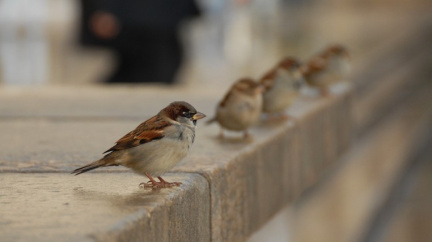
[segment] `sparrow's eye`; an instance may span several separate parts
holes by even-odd
[[[185,112],[183,112],[183,116],[187,118],[190,118],[195,114],[187,111]]]

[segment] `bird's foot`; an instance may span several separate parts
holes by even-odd
[[[326,97],[327,98],[332,96],[332,94],[328,87],[323,87],[321,88],[320,89],[320,93],[322,97]]]
[[[167,182],[163,183],[163,184],[168,187],[179,186],[183,183],[180,182]]]
[[[168,182],[166,181],[161,177],[159,175],[158,179],[159,179],[161,184],[166,187],[179,186],[183,183],[179,182]]]
[[[168,182],[163,179],[160,177],[157,178],[161,181],[160,182],[156,182],[154,179],[153,181],[151,180],[146,183],[140,183],[139,186],[145,188],[157,189],[164,188],[168,188],[176,186],[179,186],[183,183],[179,182]]]
[[[142,188],[158,189],[163,188],[168,188],[176,186],[179,186],[183,183],[179,182],[161,182],[151,183],[150,181],[146,183],[141,183],[138,185]]]
[[[224,132],[222,128],[221,127],[218,137],[220,139],[224,139],[225,137],[224,136]]]
[[[243,134],[243,139],[250,139],[252,137],[248,131],[249,130],[245,130]]]

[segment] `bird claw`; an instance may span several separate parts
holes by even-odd
[[[179,182],[172,182],[167,184],[170,184],[170,186],[179,186],[183,183]]]
[[[150,181],[149,181],[145,183],[141,183],[140,182],[139,187],[144,188],[159,189],[164,188],[168,188],[176,186],[179,186],[183,183],[179,182],[157,182],[153,183]]]

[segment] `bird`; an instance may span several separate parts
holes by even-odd
[[[100,167],[115,166],[124,166],[131,169],[135,172],[148,177],[149,182],[139,184],[147,188],[165,188],[182,185],[180,182],[167,182],[160,176],[171,169],[185,157],[195,140],[195,128],[198,120],[207,116],[196,110],[193,106],[186,102],[182,101],[177,101],[171,103],[160,111],[158,114],[145,121],[118,140],[114,146],[104,152],[105,156],[100,159],[89,164],[74,170],[72,174],[78,175]],[[158,182],[152,177],[157,177],[160,181]]]
[[[322,52],[312,58],[301,67],[302,74],[303,74],[307,83],[311,86],[319,88],[322,95],[327,96],[330,94],[328,89],[330,85],[343,81],[343,78],[349,73],[350,69],[350,62],[348,52],[344,46],[338,45],[333,45],[328,47]]]
[[[241,78],[233,84],[223,98],[218,104],[216,108],[216,115],[206,123],[209,124],[217,121],[221,128],[219,136],[220,138],[224,137],[223,129],[234,131],[239,131],[244,133],[244,138],[249,138],[248,128],[249,128],[258,121],[261,113],[262,105],[262,95],[263,87],[250,78]]]
[[[265,88],[263,95],[263,105],[262,112],[272,116],[280,114],[285,117],[284,111],[296,100],[300,93],[302,86],[304,86],[304,79],[300,69],[300,64],[294,57],[285,57],[273,68],[264,75],[260,80],[260,82]]]

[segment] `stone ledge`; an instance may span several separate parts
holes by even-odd
[[[289,111],[296,121],[273,123],[264,123],[252,130],[253,138],[245,141],[232,136],[224,141],[217,139],[218,125],[204,127],[202,123],[198,125],[196,141],[190,155],[173,170],[174,175],[187,176],[190,181],[180,188],[163,190],[160,200],[151,203],[145,198],[136,198],[137,204],[120,204],[125,212],[135,209],[132,213],[123,213],[102,228],[94,230],[88,227],[94,240],[121,240],[134,237],[152,240],[173,240],[177,238],[188,241],[234,241],[245,240],[279,210],[316,182],[321,174],[330,167],[349,146],[351,138],[350,111],[351,92],[348,85],[335,86],[335,94],[330,98],[320,98],[306,95]],[[134,109],[123,110],[123,114],[114,111],[115,115],[125,115],[131,119],[96,119],[88,112],[80,114],[76,108],[72,115],[62,114],[60,119],[56,119],[56,110],[63,111],[74,105],[73,101],[65,103],[55,101],[62,96],[57,94],[49,100],[50,106],[39,114],[27,115],[28,107],[23,105],[13,113],[4,112],[1,118],[0,132],[4,134],[0,139],[4,146],[0,156],[0,171],[33,173],[6,175],[5,179],[11,176],[38,176],[33,172],[40,172],[43,176],[60,177],[77,182],[83,180],[89,181],[82,187],[94,187],[93,191],[109,192],[103,186],[104,182],[110,183],[111,177],[120,176],[126,178],[116,185],[120,200],[126,199],[129,193],[140,194],[137,185],[143,178],[131,184],[125,182],[138,176],[127,173],[112,173],[126,170],[117,168],[100,170],[106,174],[91,173],[75,176],[47,172],[68,172],[72,169],[100,157],[98,153],[108,148],[115,139],[132,129],[139,123]],[[76,215],[86,215],[103,220],[92,208],[99,209],[99,201],[80,206]],[[191,102],[210,116],[218,99],[210,98],[196,104]],[[103,104],[116,107],[119,94],[114,90],[106,91]],[[178,90],[161,92],[160,100],[169,100]],[[60,231],[66,231],[77,224],[71,223],[60,227],[57,236],[62,236]],[[46,233],[37,225],[25,235],[32,237],[31,233]],[[149,90],[141,89],[133,92],[145,95]],[[141,97],[131,97],[128,103],[137,102]],[[189,94],[192,100],[197,100],[202,96]],[[60,190],[70,191],[69,183]],[[59,218],[53,213],[49,219],[55,220]],[[207,216],[196,216],[196,210]],[[20,94],[14,94],[16,99],[20,101]],[[0,108],[11,108],[3,103]],[[94,99],[89,93],[87,101]],[[19,203],[15,209],[21,209]],[[72,221],[84,221],[78,218]],[[35,98],[34,103],[41,101]],[[0,201],[5,201],[3,196]]]
[[[0,177],[0,215],[0,241],[81,241],[86,240],[109,241],[210,241],[209,187],[204,178],[195,174],[167,174],[166,179],[184,182],[182,187],[155,191],[139,189],[138,184],[147,180],[126,173],[114,174],[90,174],[76,177],[69,174],[55,174],[39,173],[33,174],[11,173],[3,173]]]

